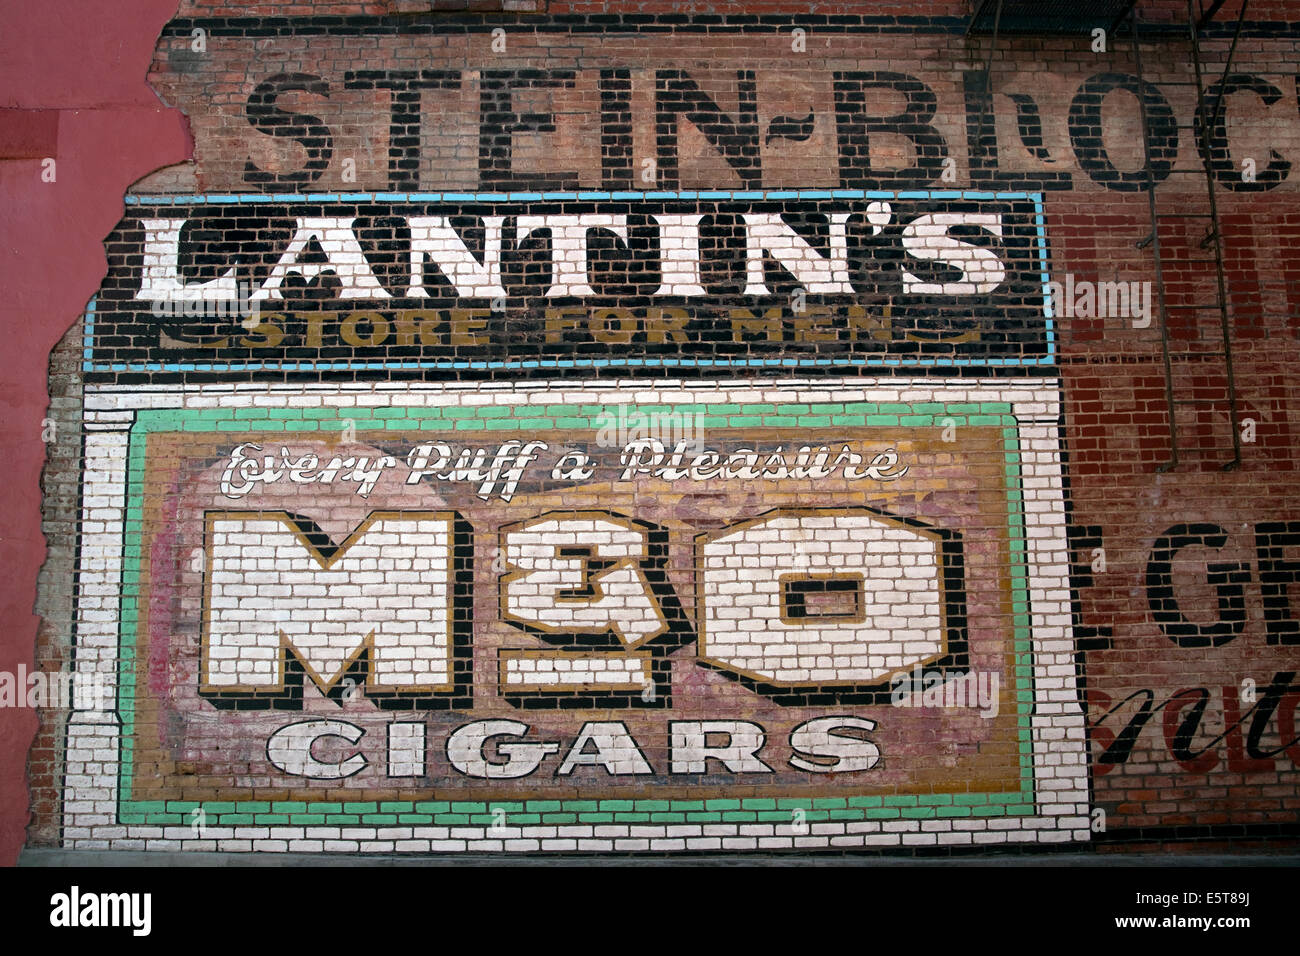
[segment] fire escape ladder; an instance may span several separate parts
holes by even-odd
[[[1196,110],[1192,124],[1176,126],[1178,133],[1191,132],[1198,137],[1199,168],[1165,170],[1161,181],[1172,186],[1182,177],[1203,178],[1205,191],[1198,201],[1194,184],[1187,190],[1161,189],[1153,171],[1149,113],[1142,59],[1140,25],[1135,11],[1130,9],[1129,20],[1140,90],[1139,101],[1151,232],[1137,243],[1139,250],[1150,246],[1153,252],[1169,434],[1169,456],[1157,469],[1163,472],[1176,468],[1184,458],[1199,455],[1232,456],[1220,466],[1225,471],[1240,466],[1241,448],[1224,259],[1224,243],[1216,196],[1216,164],[1224,161],[1223,148],[1215,151],[1213,138],[1223,107],[1224,91],[1249,0],[1243,0],[1221,80],[1207,88],[1200,33],[1222,3],[1198,11],[1197,0],[1187,0],[1187,25],[1194,78],[1191,82],[1159,83],[1162,88],[1183,86],[1195,90]],[[1200,318],[1211,314],[1217,319],[1217,329],[1200,348]],[[1171,320],[1194,336],[1178,345],[1171,344]],[[1203,234],[1185,245],[1177,240],[1203,226]],[[1206,274],[1214,277],[1213,292],[1204,291]],[[1226,444],[1221,430],[1226,419],[1231,444]]]

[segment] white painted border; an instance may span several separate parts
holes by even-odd
[[[1037,814],[1020,817],[810,823],[802,835],[789,824],[753,823],[667,824],[614,824],[510,827],[504,838],[481,826],[294,826],[206,827],[202,840],[188,826],[124,825],[115,822],[122,723],[117,712],[77,711],[69,719],[63,801],[63,846],[73,849],[369,852],[766,850],[804,848],[901,848],[995,844],[1047,844],[1090,839],[1085,722],[1076,687],[1059,424],[1059,381],[1050,378],[984,379],[856,378],[694,383],[678,380],[583,383],[565,380],[512,383],[234,384],[143,387],[86,387],[84,399],[86,435],[75,659],[78,674],[99,673],[115,693],[128,431],[138,409],[205,409],[233,403],[271,408],[386,406],[397,400],[409,406],[635,403],[1004,402],[1012,405],[1020,437],[1035,696],[1031,719]]]

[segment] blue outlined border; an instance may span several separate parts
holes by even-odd
[[[824,358],[796,357],[735,359],[651,357],[614,359],[424,360],[356,361],[319,360],[203,362],[93,362],[93,344],[96,298],[90,299],[85,312],[82,372],[89,373],[399,370],[498,370],[644,368],[705,368],[896,367],[1038,367],[1055,365],[1057,355],[1042,192],[1001,192],[974,190],[921,190],[787,189],[783,190],[582,191],[462,192],[399,192],[141,195],[124,196],[127,207],[185,205],[285,203],[380,203],[614,201],[721,201],[947,199],[1032,201],[1042,281],[1047,353],[1033,358],[967,357],[963,356],[903,358],[875,356]]]

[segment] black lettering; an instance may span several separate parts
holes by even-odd
[[[508,190],[512,188],[539,189],[577,189],[579,184],[578,172],[548,173],[515,173],[512,168],[513,135],[518,131],[555,132],[555,114],[549,112],[521,113],[514,110],[513,93],[518,89],[572,88],[575,84],[575,71],[518,70],[514,71],[486,71],[481,75],[479,158],[480,185],[484,188]]]
[[[1283,96],[1282,92],[1276,87],[1259,77],[1247,74],[1232,74],[1209,89],[1197,110],[1196,121],[1199,148],[1204,161],[1212,170],[1217,181],[1232,191],[1260,191],[1273,189],[1287,178],[1292,164],[1273,149],[1269,148],[1269,164],[1262,169],[1257,169],[1253,181],[1243,179],[1233,162],[1227,140],[1226,117],[1221,101],[1239,91],[1249,91],[1258,95],[1265,106],[1271,106]]]
[[[1072,173],[1065,171],[1021,172],[1003,172],[998,170],[999,157],[993,96],[988,87],[987,74],[983,71],[966,71],[963,75],[970,177],[973,184],[990,186],[1007,185],[1034,191],[1070,189],[1074,183]],[[1012,96],[1016,103],[1021,137],[1027,148],[1042,159],[1047,159],[1046,151],[1041,145],[1041,122],[1036,104],[1027,94]]]
[[[1248,566],[1240,564],[1207,565],[1207,581],[1216,588],[1220,619],[1212,624],[1201,624],[1188,620],[1181,611],[1175,598],[1172,580],[1172,562],[1175,555],[1186,547],[1198,545],[1218,550],[1226,544],[1228,533],[1215,524],[1175,524],[1155,541],[1146,569],[1147,597],[1153,617],[1170,640],[1182,648],[1217,647],[1229,642],[1241,632],[1247,620],[1243,586],[1250,576]]]
[[[389,188],[396,190],[418,187],[418,174],[420,158],[420,99],[422,90],[432,88],[455,89],[460,87],[460,73],[456,71],[398,71],[384,70],[380,71],[350,71],[345,74],[344,85],[346,89],[385,89],[391,92],[389,156]]]
[[[850,188],[916,187],[932,183],[941,175],[948,152],[945,139],[931,123],[937,111],[937,100],[933,91],[921,81],[909,75],[889,72],[835,72],[833,88],[842,186]],[[891,134],[903,136],[911,142],[914,153],[913,166],[898,170],[872,170],[870,155],[870,142],[873,134]],[[903,113],[880,117],[867,114],[866,95],[869,89],[888,89],[904,95],[906,104]]]
[[[1195,698],[1188,716],[1182,716],[1188,705],[1183,704],[1177,708],[1176,715],[1178,726],[1172,738],[1168,737],[1168,719],[1166,723],[1166,738],[1172,756],[1181,763],[1196,763],[1216,746],[1223,736],[1217,738],[1199,750],[1193,751],[1191,747],[1199,729],[1210,700],[1210,691],[1205,688],[1193,688],[1179,691],[1165,702],[1166,716],[1172,716],[1167,708],[1176,702],[1188,698]]]
[[[329,95],[329,86],[322,78],[309,74],[277,74],[259,84],[248,97],[245,111],[247,120],[255,129],[273,136],[294,139],[306,149],[307,159],[302,169],[291,172],[277,173],[261,170],[250,159],[246,164],[243,176],[245,182],[270,188],[281,187],[291,188],[317,181],[328,166],[333,152],[333,141],[330,131],[318,116],[282,111],[276,104],[280,94],[291,92],[305,92],[324,97]]]
[[[1243,723],[1247,715],[1252,717],[1246,740],[1246,749],[1249,757],[1256,759],[1270,759],[1287,750],[1300,741],[1300,735],[1288,741],[1280,736],[1281,745],[1274,750],[1266,751],[1261,748],[1260,743],[1266,728],[1288,693],[1295,689],[1293,685],[1296,672],[1277,672],[1269,686],[1256,703],[1241,719]],[[1279,720],[1279,736],[1283,733],[1282,722]]]
[[[608,190],[632,188],[633,180],[631,89],[631,72],[625,69],[610,69],[600,71],[602,186]]]
[[[755,75],[753,71],[738,71],[737,76],[739,107],[736,119],[725,114],[686,72],[677,70],[658,70],[656,76],[656,110],[658,185],[662,188],[677,188],[680,184],[677,144],[678,116],[683,116],[699,130],[737,173],[747,188],[761,185],[761,164]]]
[[[1167,178],[1176,160],[1179,142],[1177,123],[1173,110],[1159,89],[1129,74],[1106,73],[1093,75],[1082,85],[1071,103],[1068,121],[1070,139],[1079,164],[1095,182],[1115,191],[1140,191],[1146,187],[1148,163],[1152,183],[1157,184]],[[1148,136],[1145,168],[1122,173],[1110,160],[1103,141],[1102,106],[1107,95],[1117,89],[1125,90],[1144,100],[1147,118]]]
[[[1091,573],[1092,551],[1103,547],[1102,528],[1096,525],[1082,526],[1068,523],[1066,531],[1069,548],[1069,570],[1072,593],[1072,613],[1076,643],[1081,650],[1108,650],[1112,648],[1113,629],[1109,626],[1091,626],[1083,624],[1083,611],[1078,594],[1081,590],[1095,586],[1095,581]],[[1080,678],[1084,678],[1084,671],[1080,667]]]
[[[1256,527],[1256,546],[1267,642],[1271,645],[1300,645],[1300,623],[1293,615],[1287,588],[1300,580],[1300,561],[1285,560],[1285,548],[1300,547],[1300,521],[1259,523]]]
[[[1121,764],[1127,761],[1142,731],[1153,714],[1154,695],[1151,690],[1143,689],[1135,692],[1111,708],[1096,722],[1098,726],[1109,716],[1117,711],[1132,699],[1141,698],[1142,702],[1138,710],[1120,732],[1097,758],[1098,764]]]

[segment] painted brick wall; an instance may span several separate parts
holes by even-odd
[[[650,4],[358,5],[184,4],[159,39],[150,83],[190,120],[195,159],[137,182],[107,243],[108,278],[52,358],[55,435],[45,497],[53,560],[42,577],[40,669],[78,674],[78,706],[46,708],[31,770],[34,845],[163,849],[426,851],[931,848],[1293,839],[1297,804],[1297,563],[1291,358],[1300,274],[1294,164],[1300,157],[1300,6],[1252,5],[1218,117],[1197,107],[1186,34],[1152,27],[1140,56],[1127,36],[964,39],[965,5],[717,5],[693,13]],[[1208,126],[1222,234],[1237,410],[1231,413],[1206,233],[1197,123]],[[1169,337],[1181,460],[1168,469],[1171,430],[1147,189],[1147,161],[1164,221],[1159,234]],[[1231,10],[1201,50],[1216,80],[1230,48]],[[1181,4],[1141,5],[1149,24],[1176,25]]]

